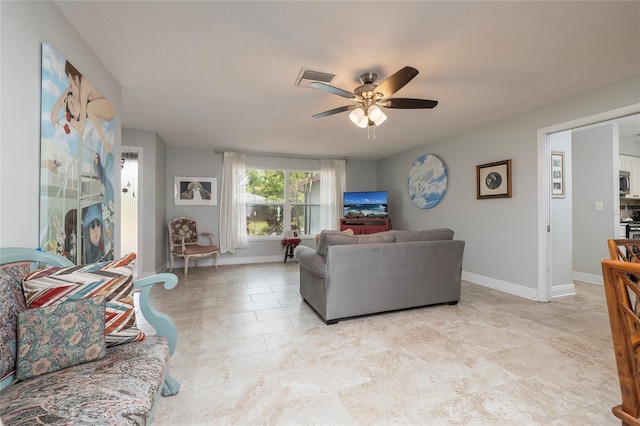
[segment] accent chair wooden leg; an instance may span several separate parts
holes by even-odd
[[[189,258],[190,257],[186,256],[184,258],[184,275],[187,276],[188,272],[188,264]]]
[[[214,255],[214,265],[217,270],[218,264],[218,262],[219,252],[216,252]]]
[[[171,262],[170,272],[172,272],[174,267],[174,258],[173,254],[170,253],[170,264]]]

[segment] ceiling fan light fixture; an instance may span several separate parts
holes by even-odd
[[[369,107],[368,111],[368,115],[371,121],[373,121],[377,127],[378,126],[381,125],[385,120],[386,122],[387,117],[378,106],[374,105],[373,105]]]
[[[380,126],[381,124],[387,120],[387,118],[386,114],[382,113],[381,113],[380,117],[376,120],[373,120],[376,125],[376,126]]]
[[[360,124],[363,121],[368,121],[366,120],[367,118],[364,109],[360,107],[354,109],[349,115],[350,120],[355,124],[360,127],[367,127]]]

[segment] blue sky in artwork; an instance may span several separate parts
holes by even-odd
[[[408,186],[410,198],[416,206],[427,209],[433,207],[439,203],[443,197],[446,191],[448,179],[446,169],[441,161],[437,156],[428,154],[419,157],[413,165],[409,173]]]

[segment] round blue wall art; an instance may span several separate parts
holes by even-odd
[[[413,203],[419,208],[428,209],[432,208],[438,204],[444,196],[447,188],[447,172],[443,162],[435,155],[429,153],[418,158],[411,167],[408,180],[408,187],[409,195]]]

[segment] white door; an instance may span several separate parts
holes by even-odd
[[[137,148],[122,147],[121,160],[121,233],[120,253],[123,255],[132,252],[138,254],[139,201],[140,197],[139,190],[139,153]],[[137,277],[138,270],[136,261],[133,268],[134,277]]]

